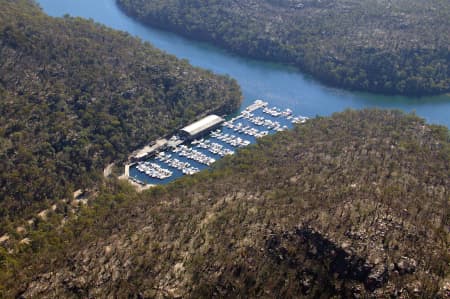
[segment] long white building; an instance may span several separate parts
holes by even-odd
[[[206,134],[220,126],[225,120],[221,117],[216,115],[209,115],[185,127],[180,130],[180,137],[187,140],[191,140]]]

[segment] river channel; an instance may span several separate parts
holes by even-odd
[[[292,68],[275,64],[240,57],[210,45],[184,38],[172,33],[147,27],[127,16],[119,9],[114,0],[37,0],[39,4],[47,14],[57,17],[67,14],[90,19],[113,28],[127,32],[149,42],[158,48],[180,58],[187,59],[193,65],[208,69],[219,74],[227,74],[236,79],[241,86],[244,96],[242,107],[246,107],[256,99],[262,99],[269,102],[271,106],[275,106],[292,109],[297,114],[312,117],[318,115],[325,116],[348,108],[359,109],[371,107],[398,109],[408,112],[414,112],[431,123],[440,124],[450,127],[450,95],[416,98],[397,96],[385,96],[366,93],[347,91],[328,87]]]

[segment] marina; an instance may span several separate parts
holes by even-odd
[[[159,142],[160,147],[155,147],[155,153],[147,152],[147,156],[143,156],[140,151],[136,161],[130,166],[129,176],[132,180],[141,184],[148,184],[155,185],[168,183],[184,175],[192,175],[211,166],[216,161],[228,155],[233,155],[236,151],[253,143],[259,138],[291,128],[297,123],[304,123],[308,117],[293,116],[291,109],[282,109],[275,107],[269,107],[267,102],[257,100],[239,114],[227,120],[215,115],[210,115],[181,129],[180,131],[165,142]]]

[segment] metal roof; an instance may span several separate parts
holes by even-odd
[[[223,118],[216,115],[209,115],[202,119],[187,126],[180,130],[187,133],[192,136],[194,136],[206,130],[219,124],[223,122],[224,120]]]

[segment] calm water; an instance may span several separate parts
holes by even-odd
[[[269,134],[274,134],[278,130],[263,124],[253,123],[248,118],[243,117],[229,120],[233,126],[238,126],[238,128],[230,127],[224,125],[219,128],[220,134],[228,134],[235,138],[239,138],[255,144],[257,137],[241,131],[238,129],[244,127],[254,128],[260,132],[265,131]],[[173,173],[171,177],[162,180],[148,176],[137,169],[137,165],[132,166],[130,169],[130,176],[142,182],[149,184],[165,184],[184,176],[183,172],[175,168],[170,166],[168,162],[162,161],[156,158],[150,158],[149,162],[158,164],[162,168],[172,171]],[[292,119],[287,115],[283,115],[275,116],[264,113],[263,106],[257,109],[252,111],[250,117],[257,117],[274,122],[278,122],[280,126],[287,129],[293,127]],[[202,170],[209,168],[207,165],[196,162],[192,159],[185,157],[179,154],[181,152],[170,149],[164,152],[172,157],[169,157],[172,159],[176,159],[182,162],[188,162],[192,166]],[[218,144],[224,148],[233,152],[237,151],[241,147],[229,143],[211,134],[209,134],[203,138],[210,142]],[[189,148],[191,148],[217,161],[222,158],[219,154],[210,151],[193,142],[192,144],[187,144]],[[290,117],[294,117],[297,115],[293,115]]]
[[[178,57],[188,59],[191,64],[208,69],[221,74],[227,74],[235,78],[241,86],[244,96],[243,108],[247,106],[255,99],[261,98],[273,105],[292,109],[294,113],[309,116],[321,115],[323,116],[350,108],[358,109],[368,107],[390,108],[403,110],[409,112],[414,111],[432,123],[443,124],[450,127],[450,96],[416,98],[384,96],[355,92],[350,92],[326,87],[291,68],[249,59],[242,58],[228,53],[207,44],[192,41],[167,32],[146,27],[126,16],[117,7],[114,0],[38,0],[44,11],[53,16],[60,16],[67,14],[89,18],[113,28],[125,31],[142,39],[151,42],[154,46]]]

